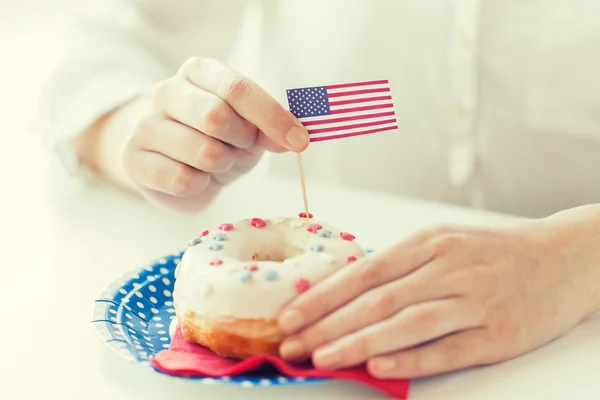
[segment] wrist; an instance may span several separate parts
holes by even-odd
[[[542,234],[546,239],[543,248],[544,253],[554,255],[562,260],[565,268],[569,269],[573,274],[578,275],[580,279],[574,280],[580,284],[573,290],[581,290],[581,296],[589,299],[589,308],[586,312],[588,316],[600,311],[600,204],[593,204],[562,211],[540,220],[541,229],[546,232]]]

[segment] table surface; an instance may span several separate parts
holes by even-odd
[[[384,398],[379,392],[352,383],[336,382],[289,387],[249,388],[204,385],[198,382],[167,377],[135,364],[129,364],[107,349],[94,335],[90,322],[94,297],[121,273],[162,255],[181,249],[191,236],[226,219],[294,214],[302,208],[298,182],[261,179],[260,174],[252,175],[234,185],[205,213],[193,218],[156,210],[138,199],[102,185],[87,187],[70,186],[62,179],[49,179],[44,170],[25,170],[17,179],[9,169],[2,168],[1,181],[28,186],[21,192],[16,190],[4,195],[2,201],[5,246],[1,250],[4,278],[0,284],[1,313],[5,328],[0,331],[2,345],[0,399],[38,398],[56,394],[65,399],[184,399],[215,398],[230,399],[287,398],[293,393],[297,398],[328,399],[337,397],[347,399]],[[560,339],[532,353],[503,364],[414,381],[410,399],[533,399],[596,398],[592,393],[600,394],[600,382],[597,378],[600,359],[600,316],[594,316]],[[354,232],[365,246],[383,247],[421,227],[439,222],[452,222],[482,224],[505,223],[511,217],[344,188],[326,187],[311,183],[309,187],[311,210],[316,216]],[[32,140],[25,145],[37,157],[43,157]]]

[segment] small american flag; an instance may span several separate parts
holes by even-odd
[[[391,93],[390,85],[388,80],[375,80],[371,81],[292,89],[287,90],[287,97],[290,110],[303,124],[307,129],[313,142],[338,139],[398,129]]]

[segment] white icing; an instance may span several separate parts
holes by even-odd
[[[285,217],[279,217],[271,219],[271,222],[274,224],[280,224],[286,221],[287,218]]]
[[[303,226],[305,222],[304,221],[304,220],[299,218],[293,220],[289,222],[290,227],[295,228],[299,228]]]
[[[276,317],[282,307],[298,294],[295,287],[296,281],[301,278],[308,279],[312,285],[347,265],[348,256],[363,257],[364,253],[360,245],[353,241],[343,240],[340,236],[340,229],[312,219],[310,223],[318,223],[333,233],[328,239],[306,230],[292,227],[300,223],[304,225],[305,218],[290,218],[290,224],[277,224],[269,220],[264,228],[254,228],[248,220],[237,222],[234,229],[226,232],[227,239],[220,242],[223,246],[222,250],[216,251],[208,249],[215,241],[210,234],[200,243],[186,250],[178,269],[174,295],[176,301],[174,306],[180,319],[190,311],[202,318],[216,318],[229,317],[253,319],[271,319]],[[245,282],[241,278],[243,274],[248,272],[244,267],[252,264],[258,265],[258,270],[251,273],[251,278]],[[266,279],[264,272],[271,269],[277,272],[277,276],[271,280]],[[324,247],[322,251],[316,252],[308,250],[312,244],[319,244]],[[208,265],[216,258],[224,262],[216,267]],[[259,256],[259,260],[252,261],[252,256],[256,252]]]
[[[321,256],[322,259],[325,263],[330,264],[334,263],[336,260],[336,258],[332,255],[329,253],[322,253]]]
[[[171,320],[171,322],[169,326],[169,334],[172,338],[174,336],[178,323],[178,319],[179,318],[175,317]]]

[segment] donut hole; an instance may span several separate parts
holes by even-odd
[[[270,243],[264,242],[246,242],[242,247],[241,245],[237,257],[240,261],[249,262],[253,261],[260,262],[268,261],[275,262],[283,262],[288,259],[297,257],[304,252],[301,248],[290,243],[286,240],[282,238],[279,238]]]

